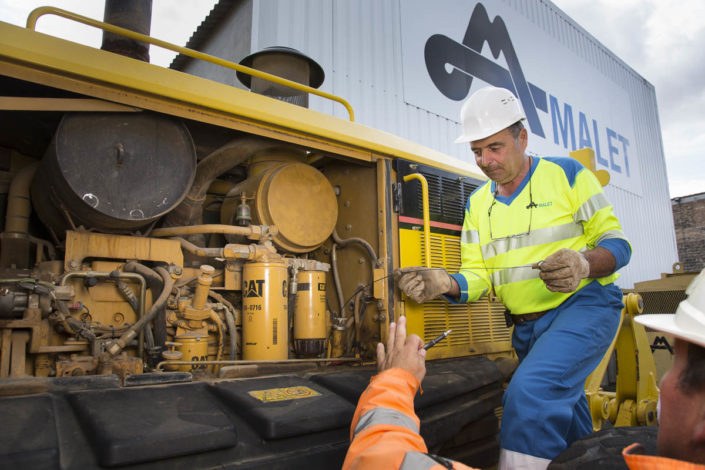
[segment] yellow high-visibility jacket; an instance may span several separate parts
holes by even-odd
[[[532,158],[531,170],[511,197],[496,196],[494,181],[489,181],[476,189],[468,198],[461,238],[461,271],[453,275],[461,290],[460,303],[477,300],[493,286],[497,296],[513,314],[519,314],[543,311],[556,307],[573,294],[550,292],[538,275],[539,271],[531,268],[506,268],[539,262],[562,248],[583,251],[592,249],[609,239],[621,239],[628,245],[626,238],[608,200],[594,174],[572,158]],[[615,273],[596,280],[604,285],[615,281],[619,275]],[[584,279],[579,285],[578,290],[594,279]]]

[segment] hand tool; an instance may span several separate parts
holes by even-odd
[[[422,349],[427,350],[434,346],[439,342],[448,336],[452,331],[452,329],[449,329],[432,340],[424,345]]]

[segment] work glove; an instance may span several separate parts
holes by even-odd
[[[444,268],[406,267],[408,268],[398,269],[394,271],[394,278],[401,291],[414,301],[418,303],[422,303],[435,298],[449,291],[452,286],[451,278]]]
[[[569,293],[576,290],[581,280],[588,277],[590,270],[589,262],[582,253],[568,249],[560,249],[541,262],[535,265],[540,271],[539,276],[544,282],[549,291],[558,292]]]

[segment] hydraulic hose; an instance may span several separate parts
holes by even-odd
[[[163,288],[161,294],[153,304],[148,312],[136,322],[119,338],[107,348],[107,352],[113,356],[117,355],[150,321],[152,321],[161,308],[165,306],[172,289],[173,281],[167,270],[161,267],[157,267],[156,272],[160,275],[163,280]]]
[[[343,297],[342,289],[340,280],[339,275],[337,259],[337,244],[333,244],[331,251],[331,261],[334,284],[335,284],[336,295],[338,296],[339,306],[339,316],[345,319],[345,306],[344,304],[345,300]]]
[[[236,360],[237,336],[236,327],[235,310],[234,306],[221,295],[216,292],[211,290],[208,295],[225,306],[225,317],[230,337],[230,360]]]
[[[203,209],[202,205],[205,200],[207,191],[214,180],[220,175],[243,162],[257,152],[270,148],[281,148],[282,144],[259,138],[246,137],[232,141],[217,149],[200,161],[197,166],[194,181],[187,195],[181,204],[165,216],[163,227],[193,225],[199,223],[202,217]]]
[[[216,361],[220,361],[222,357],[222,353],[224,348],[225,340],[224,331],[221,319],[215,312],[211,310],[209,314],[209,317],[216,325],[219,338],[218,344],[216,348]],[[219,367],[217,364],[214,364],[212,373],[217,374]]]
[[[353,243],[361,244],[367,251],[372,261],[373,267],[378,267],[378,258],[374,250],[370,244],[366,240],[357,237],[353,237],[345,239],[341,239],[335,228],[332,233],[332,237],[336,244],[343,248]]]
[[[119,291],[128,302],[135,313],[138,317],[142,311],[141,309],[140,302],[135,295],[126,282],[116,277],[116,285]],[[149,324],[144,329],[144,338],[147,348],[148,354],[153,351],[155,344],[154,334]],[[141,302],[145,302],[144,297]]]
[[[125,264],[123,268],[124,272],[133,272],[144,277],[146,280],[152,293],[152,299],[156,298],[158,294],[162,292],[164,287],[164,282],[159,274],[145,265],[132,261]],[[164,303],[155,314],[153,325],[153,336],[154,346],[159,347],[161,352],[164,350],[167,337],[166,330],[166,307]]]

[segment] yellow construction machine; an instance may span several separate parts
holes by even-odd
[[[502,385],[516,364],[502,305],[490,296],[467,306],[435,301],[417,305],[401,297],[390,277],[395,268],[411,265],[443,266],[453,273],[460,267],[459,238],[467,196],[485,180],[470,166],[425,147],[354,122],[353,108],[344,99],[278,76],[164,42],[135,31],[47,6],[32,12],[25,28],[0,22],[0,224],[0,466],[65,469],[110,467],[169,468],[339,468],[348,446],[350,421],[358,397],[374,373],[375,344],[386,339],[389,322],[406,314],[410,330],[428,341],[450,328],[454,332],[429,352],[425,393],[415,401],[429,450],[483,468],[495,464]],[[121,46],[103,51],[36,32],[36,19],[48,13],[93,26],[142,48],[147,43],[299,91],[329,98],[347,110],[350,119],[338,119],[303,107],[147,63]]]

